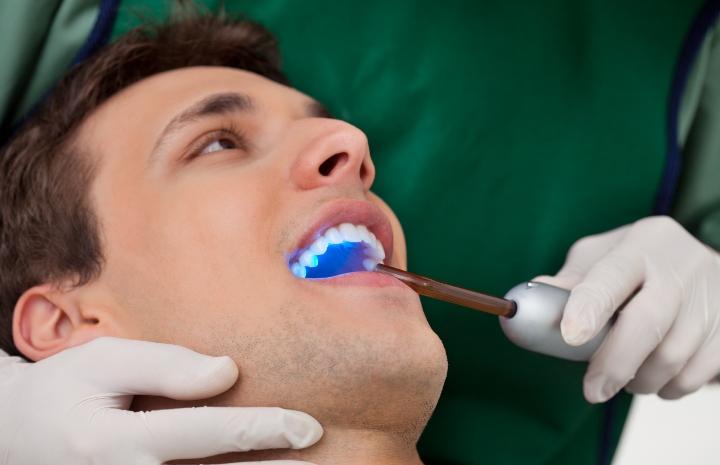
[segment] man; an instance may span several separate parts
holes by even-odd
[[[412,270],[497,294],[535,275],[556,272],[574,241],[587,236],[569,256],[562,284],[571,287],[579,282],[563,319],[566,339],[576,344],[601,327],[620,302],[642,284],[648,292],[623,311],[619,334],[604,346],[607,356],[588,365],[547,358],[512,346],[491,317],[430,300],[425,307],[428,318],[445,345],[452,368],[437,407],[418,447],[427,464],[608,464],[632,396],[624,392],[599,405],[633,377],[629,390],[678,397],[692,392],[717,374],[717,331],[711,331],[720,311],[715,284],[720,267],[713,254],[674,222],[646,216],[670,213],[701,241],[720,248],[716,138],[720,112],[716,88],[720,49],[713,25],[720,9],[717,1],[614,2],[570,1],[451,2],[371,0],[365,2],[208,0],[202,3],[248,13],[280,35],[285,49],[285,71],[301,89],[325,102],[333,112],[368,133],[379,173],[373,188],[394,207],[409,234]],[[8,11],[25,33],[3,27],[8,56],[22,57],[22,66],[4,68],[14,98],[2,106],[5,129],[24,114],[73,59],[82,61],[111,33],[117,38],[136,22],[135,7],[165,15],[170,12],[166,0],[105,0],[87,8],[100,11],[95,26],[84,20],[67,27],[67,11],[79,2],[54,0],[62,9],[18,7]],[[116,360],[116,352],[80,347],[73,355],[22,371],[0,386],[0,400],[8,404],[5,425],[13,425],[16,418],[32,417],[42,426],[65,411],[57,406],[84,398],[67,395],[38,409],[36,399],[58,398],[41,385],[75,386],[78,378],[71,369],[65,378],[50,375],[48,368]],[[126,375],[136,380],[130,393],[157,389],[158,378],[134,375],[149,363],[133,349],[125,359]],[[75,438],[86,418],[79,415],[46,428],[55,437]],[[145,449],[147,442],[104,434],[98,455],[119,443]],[[58,39],[89,37],[64,47],[66,62],[57,52]],[[113,430],[131,432],[133,423],[118,415]],[[36,429],[19,429],[17,437],[34,438]],[[46,36],[40,20],[53,19]],[[77,456],[59,452],[70,463],[77,463]],[[196,428],[188,413],[181,425]],[[636,371],[646,360],[656,366]],[[20,392],[26,403],[13,404]],[[673,389],[664,389],[673,375]],[[119,2],[117,20],[111,13]]]
[[[17,350],[33,361],[41,360],[97,338],[110,336],[176,344],[210,355],[230,355],[240,368],[240,383],[228,392],[198,405],[225,406],[278,406],[310,413],[324,426],[324,438],[309,450],[268,452],[225,459],[296,458],[319,463],[420,463],[415,445],[440,395],[447,367],[443,346],[426,321],[417,295],[399,281],[355,267],[356,272],[320,280],[304,279],[296,266],[311,268],[325,261],[331,245],[354,244],[359,263],[385,261],[404,267],[404,243],[399,224],[385,204],[369,192],[375,173],[364,134],[347,123],[332,119],[320,104],[290,87],[277,66],[277,53],[271,35],[254,24],[203,16],[148,32],[134,31],[67,75],[44,105],[7,148],[2,161],[3,261],[2,312],[13,313],[12,328],[4,327],[6,351]],[[138,400],[137,408],[150,409],[182,404],[147,398]]]

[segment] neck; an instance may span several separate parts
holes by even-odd
[[[278,449],[225,454],[211,458],[202,460],[203,463],[212,464],[273,460],[293,460],[309,462],[320,465],[423,465],[415,447],[415,435],[411,438],[395,433],[388,433],[380,431],[345,429],[334,427],[325,427],[323,436],[319,442],[309,448],[301,450]],[[169,462],[170,463],[197,463],[197,460]]]

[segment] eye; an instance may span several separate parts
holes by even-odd
[[[204,135],[189,148],[187,154],[182,158],[186,161],[190,161],[202,155],[206,155],[214,152],[230,150],[235,151],[240,151],[246,154],[250,154],[252,148],[247,139],[242,131],[232,125],[230,125]]]
[[[208,145],[203,148],[197,155],[201,155],[217,151],[224,150],[235,149],[240,148],[231,140],[226,138],[222,138],[214,141]]]

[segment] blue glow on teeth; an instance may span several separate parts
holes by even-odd
[[[318,266],[318,257],[310,251],[308,250],[301,254],[298,260],[299,265],[310,268]]]
[[[301,265],[297,263],[294,263],[291,267],[291,271],[292,271],[294,275],[300,278],[305,278],[306,276],[306,268]]]
[[[297,276],[301,278],[326,278],[348,273],[360,271],[366,271],[365,262],[368,258],[365,252],[369,245],[363,242],[356,242],[344,241],[337,244],[328,244],[327,249],[324,254],[319,257],[308,250],[302,253],[297,262],[291,265],[291,271]]]

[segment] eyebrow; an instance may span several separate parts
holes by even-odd
[[[151,153],[150,163],[152,163],[157,152],[172,134],[180,130],[187,125],[203,117],[225,115],[235,113],[250,113],[256,108],[256,102],[249,95],[235,92],[228,92],[210,95],[175,116],[165,127],[158,138]],[[313,100],[306,104],[306,112],[309,117],[327,118],[334,119],[334,117],[327,108],[318,101]]]
[[[204,117],[224,115],[235,113],[248,113],[253,111],[256,106],[255,102],[251,97],[246,94],[232,92],[227,93],[219,93],[208,96],[175,116],[165,127],[155,143],[152,153],[155,154],[171,135],[182,129],[186,125]]]

